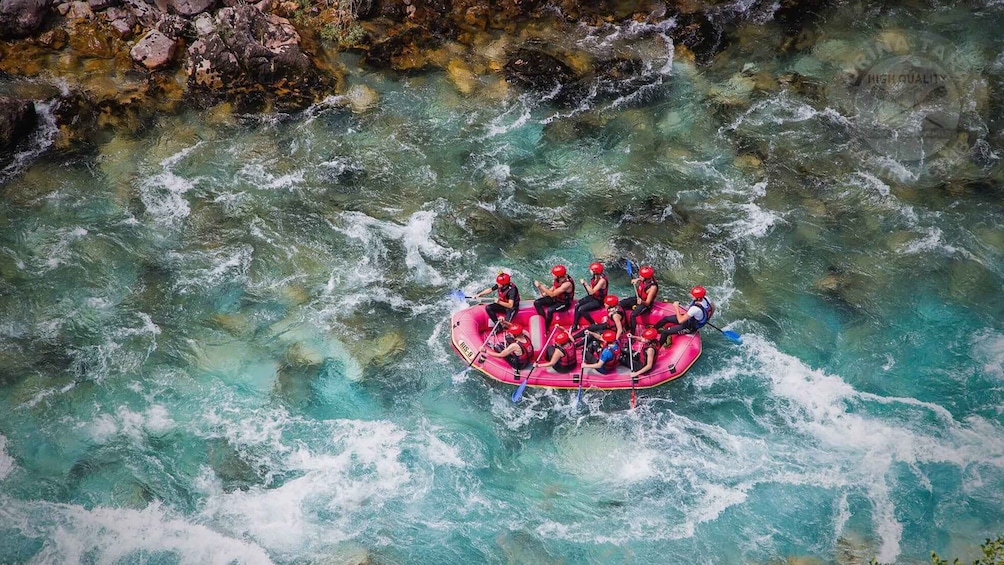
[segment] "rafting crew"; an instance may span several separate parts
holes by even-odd
[[[637,345],[637,351],[626,350],[627,355],[621,360],[621,364],[631,369],[630,377],[634,379],[641,375],[648,373],[654,368],[660,344],[660,336],[658,330],[653,327],[649,327],[644,330],[640,336],[628,336],[634,338]]]
[[[597,323],[588,326],[573,335],[578,344],[583,338],[584,334],[588,331],[593,333],[611,330],[615,331],[615,339],[619,342],[626,333],[627,323],[627,317],[625,312],[620,306],[620,302],[617,296],[608,294],[604,299],[604,304],[606,311],[606,315]]]
[[[563,330],[559,330],[554,339],[555,344],[547,346],[545,353],[546,362],[533,363],[533,367],[542,368],[553,367],[553,370],[558,373],[568,373],[575,369],[578,362],[576,352],[576,346],[568,333]]]
[[[551,286],[549,287],[536,280],[533,281],[534,286],[544,295],[534,301],[534,307],[537,313],[544,318],[544,332],[548,332],[555,313],[571,309],[574,298],[575,287],[573,278],[568,275],[565,265],[558,264],[552,267],[551,272],[554,278]]]
[[[695,333],[706,324],[714,313],[714,306],[706,296],[706,289],[701,286],[694,286],[690,293],[693,299],[686,309],[682,308],[678,302],[672,302],[675,313],[662,318],[653,325],[654,329],[661,330],[659,334],[660,342],[665,342],[674,335]]]
[[[580,279],[580,283],[586,292],[587,296],[577,302],[574,311],[573,321],[571,330],[573,334],[578,330],[580,318],[586,320],[588,326],[594,325],[596,321],[587,313],[603,308],[605,299],[609,290],[609,281],[607,276],[604,272],[604,266],[599,262],[592,262],[589,267],[591,277],[588,282],[584,279]]]
[[[602,374],[607,374],[615,372],[619,364],[620,354],[620,347],[615,332],[612,330],[603,331],[601,335],[587,330],[587,335],[597,338],[591,345],[592,347],[587,346],[584,353],[584,357],[582,365],[583,368],[591,368]]]
[[[494,329],[498,321],[500,315],[504,316],[505,321],[511,322],[519,309],[520,299],[519,291],[516,285],[512,282],[509,274],[501,271],[497,276],[495,285],[478,293],[473,296],[474,299],[478,299],[489,293],[497,291],[498,295],[493,303],[486,305],[486,312]]]
[[[638,269],[639,277],[632,279],[631,283],[635,288],[636,296],[622,300],[620,304],[621,308],[631,314],[628,324],[632,333],[637,331],[639,318],[651,311],[656,301],[659,286],[654,276],[654,269],[647,265]]]
[[[501,322],[505,329],[505,343],[498,344],[484,351],[488,356],[505,359],[516,370],[520,370],[530,365],[533,357],[533,348],[530,337],[521,324],[517,323]]]

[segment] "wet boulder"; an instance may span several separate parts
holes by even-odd
[[[503,66],[503,73],[508,82],[521,88],[547,95],[551,98],[558,100],[566,99],[577,92],[577,78],[573,70],[565,63],[553,56],[538,50],[527,48],[518,48]]]
[[[52,0],[0,0],[0,39],[15,39],[30,35],[41,27],[52,4]]]
[[[172,61],[177,48],[177,41],[156,30],[151,30],[129,51],[132,59],[149,70],[155,70],[166,66]]]
[[[691,12],[676,15],[677,25],[671,32],[674,42],[685,47],[694,54],[697,64],[709,64],[714,56],[725,49],[728,45],[728,37],[720,25],[716,24],[708,13],[702,12]]]
[[[33,102],[3,97],[0,101],[0,149],[8,149],[27,137],[33,132],[37,125],[38,119]]]
[[[300,46],[300,36],[288,20],[272,14],[266,14],[250,4],[220,9],[215,16],[202,15],[194,22],[198,38],[188,49],[188,59],[185,67],[190,87],[214,90],[230,90],[254,88],[270,89],[287,88],[292,89],[305,88],[318,78],[312,63]]]
[[[216,0],[167,0],[167,8],[169,13],[176,14],[187,17],[191,17],[210,10],[216,5]]]

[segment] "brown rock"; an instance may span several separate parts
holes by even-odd
[[[65,15],[68,19],[75,20],[88,20],[93,19],[94,15],[93,11],[88,3],[83,1],[75,1],[68,4],[69,8]]]
[[[193,16],[209,10],[216,5],[216,0],[167,0],[167,7],[169,12],[186,16]]]
[[[154,70],[168,65],[173,59],[177,46],[177,41],[156,30],[151,30],[130,50],[130,54],[134,61],[142,65],[149,70]]]
[[[58,28],[45,31],[36,38],[37,43],[42,46],[55,50],[61,50],[67,43],[68,39],[68,35],[65,30]]]

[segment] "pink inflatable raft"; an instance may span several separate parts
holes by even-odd
[[[661,347],[658,351],[656,363],[650,372],[639,376],[633,388],[649,388],[658,386],[683,376],[701,355],[702,347],[700,333],[674,336],[671,347]],[[621,367],[614,373],[603,375],[591,369],[581,368],[581,347],[577,352],[579,363],[570,373],[559,373],[547,368],[538,368],[533,371],[527,386],[578,390],[581,378],[583,389],[596,388],[606,390],[632,389],[629,367]],[[457,312],[452,316],[451,337],[453,347],[468,364],[472,361],[487,338],[492,326],[483,305],[476,305]],[[530,372],[529,366],[517,373],[505,359],[485,356],[485,361],[475,359],[472,366],[498,382],[519,385]],[[535,360],[548,337],[544,332],[543,318],[535,313],[532,300],[520,302],[520,309],[513,321],[523,324],[530,331]],[[655,322],[672,311],[672,304],[656,303],[649,314],[639,319],[643,324]],[[556,313],[552,323],[567,328],[571,326],[572,311]]]

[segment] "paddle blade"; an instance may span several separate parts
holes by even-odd
[[[633,388],[631,394],[631,407],[633,410],[636,406],[636,392]]]
[[[465,293],[461,290],[452,290],[449,296],[453,299],[459,301],[463,301],[467,299]]]
[[[737,344],[742,344],[742,339],[740,335],[730,330],[722,330],[722,334],[727,338],[733,342]]]
[[[635,271],[633,263],[631,259],[627,259],[626,262],[626,266],[625,264],[626,271],[629,277],[633,278],[634,277],[634,273]]]
[[[527,385],[529,378],[523,380],[523,381],[512,395],[512,402],[515,403],[519,401]]]
[[[582,386],[581,377],[576,398],[573,408],[577,409],[581,399],[583,387]]]

